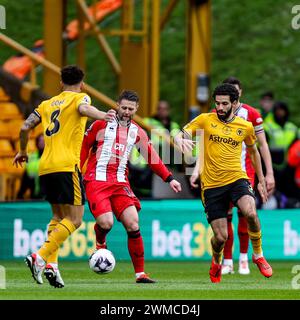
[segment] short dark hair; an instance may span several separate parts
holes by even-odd
[[[213,93],[213,98],[215,99],[217,95],[228,96],[230,97],[230,101],[231,103],[238,100],[239,98],[239,93],[237,89],[231,84],[224,83],[216,87]]]
[[[238,85],[240,89],[242,89],[242,85],[239,79],[238,79],[235,77],[231,76],[227,78],[223,81],[223,84],[227,83],[228,84],[234,85]]]
[[[61,79],[64,84],[69,85],[74,85],[78,84],[82,81],[84,77],[84,73],[78,66],[74,65],[70,65],[63,67],[61,70]]]
[[[139,101],[139,97],[138,95],[135,91],[129,90],[123,90],[120,94],[117,101],[120,102],[124,99],[129,101],[136,102],[138,105]]]
[[[271,91],[267,91],[263,93],[262,93],[260,98],[262,99],[265,98],[269,98],[273,100],[274,98],[274,93]]]

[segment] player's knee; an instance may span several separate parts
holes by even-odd
[[[246,215],[248,223],[255,222],[257,219],[257,214],[255,209],[251,207],[250,207],[247,212],[247,215]]]
[[[113,225],[113,221],[107,220],[108,221],[103,221],[100,223],[97,224],[103,229],[108,230],[109,230],[111,229]]]
[[[216,234],[215,235],[215,239],[219,246],[224,244],[227,241],[228,237],[228,233],[224,231],[225,232],[219,232]]]
[[[126,224],[126,230],[127,232],[131,232],[134,231],[139,230],[139,225],[137,221],[132,221]]]

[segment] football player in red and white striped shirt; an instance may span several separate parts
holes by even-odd
[[[128,161],[132,149],[135,145],[140,152],[147,161],[151,169],[165,181],[176,193],[181,191],[181,184],[173,178],[172,174],[166,167],[161,160],[144,130],[136,123],[132,119],[138,108],[139,104],[139,98],[135,92],[131,91],[123,91],[119,96],[117,104],[118,109],[116,117],[114,121],[108,123],[104,121],[95,121],[86,132],[82,145],[81,156],[81,166],[82,168],[88,158],[87,168],[84,178],[86,193],[90,209],[96,220],[94,229],[96,234],[96,249],[106,248],[106,236],[113,226],[113,214],[115,214],[117,220],[121,222],[127,231],[128,239],[128,248],[135,271],[137,283],[151,283],[155,282],[144,272],[144,249],[143,240],[140,232],[138,212],[141,208],[139,201],[131,189],[128,179]]]

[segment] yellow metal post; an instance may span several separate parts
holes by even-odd
[[[118,75],[121,73],[121,67],[112,50],[105,38],[100,32],[100,28],[98,26],[96,21],[93,16],[89,15],[88,8],[84,0],[77,0],[77,2],[85,17],[90,24],[96,36],[96,39],[98,42],[103,51],[106,55],[112,67],[114,72]]]
[[[126,30],[131,30],[133,29],[134,21],[134,5],[133,0],[125,0],[123,1],[122,20],[122,27],[123,31]],[[121,40],[124,42],[129,41],[129,39],[128,35],[124,35]]]
[[[150,115],[154,114],[156,110],[159,98],[159,94],[160,76],[159,78],[160,70],[160,9],[161,1],[157,0],[155,1],[151,1],[152,6],[151,17],[151,29],[150,52],[150,69],[149,73],[150,75],[150,79],[149,83],[150,85],[149,89],[150,97],[150,107],[149,111]]]
[[[147,36],[148,36],[148,0],[143,0],[143,33],[139,36],[141,37],[140,41],[132,41],[129,35],[122,36],[121,46],[120,51],[122,72],[119,76],[119,90],[128,89],[134,90],[139,94],[140,100],[140,106],[138,111],[138,115],[144,117],[149,115],[149,97],[148,93],[149,85],[149,48]],[[122,21],[122,30],[131,30],[133,27],[133,0],[125,0],[123,4]]]
[[[78,28],[79,33],[78,33],[77,52],[77,64],[84,70],[86,69],[85,58],[85,32],[84,28],[85,18],[83,13],[78,3],[76,3],[77,5]]]
[[[160,21],[160,30],[162,31],[173,10],[177,4],[178,2],[178,0],[170,0],[166,8],[162,14]]]
[[[65,1],[57,0],[44,0],[44,43],[46,59],[48,60],[57,66],[62,67],[63,63],[63,40],[62,36],[64,23],[63,22],[65,3]],[[44,69],[43,77],[43,88],[46,93],[50,95],[57,95],[60,91],[60,75],[55,74],[47,69]]]
[[[194,110],[198,108],[198,112],[206,112],[209,108],[209,87],[208,87],[210,72],[211,48],[211,2],[210,0],[199,2],[195,0],[188,1],[187,26],[187,46],[186,77],[187,81],[186,85],[187,89],[187,110],[185,115],[187,121],[188,115],[188,111]]]

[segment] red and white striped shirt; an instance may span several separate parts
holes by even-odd
[[[256,136],[261,133],[264,132],[263,125],[263,121],[262,117],[258,111],[255,108],[243,103],[240,103],[240,104],[234,113],[235,115],[240,117],[252,123]],[[244,142],[242,145],[242,160],[241,162],[243,170],[246,171],[246,172],[250,179],[255,177],[255,170],[252,164],[249,153],[245,144]]]
[[[83,180],[89,180],[106,181],[111,183],[118,182],[128,183],[128,160],[133,147],[136,146],[140,152],[147,161],[151,169],[165,181],[172,174],[166,167],[161,160],[144,130],[137,124],[133,121],[128,122],[127,127],[120,125],[118,121],[108,122],[101,120],[96,120],[89,128],[86,132],[84,138],[81,151],[81,166],[82,168],[88,157],[87,169]]]

